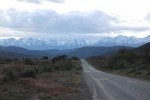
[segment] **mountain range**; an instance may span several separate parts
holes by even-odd
[[[150,42],[150,35],[146,37],[142,38],[133,37],[129,37],[120,35],[116,37],[107,37],[101,38],[98,40],[93,40],[95,41],[89,40],[76,39],[70,40],[43,40],[32,38],[23,38],[17,39],[13,38],[5,39],[0,39],[0,45],[3,46],[15,46],[25,48],[32,50],[41,50],[60,49],[58,50],[71,49],[78,48],[90,46],[91,47],[99,46],[103,47],[116,46],[124,46],[137,47],[144,44],[148,42]]]
[[[118,46],[110,47],[85,47],[73,49],[59,50],[55,49],[47,50],[30,50],[23,48],[19,47],[11,46],[6,47],[0,46],[0,56],[1,58],[20,57],[30,57],[32,58],[37,57],[35,58],[40,57],[46,56],[53,57],[61,55],[67,55],[69,57],[74,57],[72,56],[83,58],[92,56],[103,55],[111,53],[123,48],[132,49],[131,47]]]

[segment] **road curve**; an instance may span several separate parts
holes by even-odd
[[[93,95],[93,99],[96,100],[150,100],[150,82],[143,81],[130,78],[114,75],[107,73],[99,71],[93,68],[86,60],[82,59],[81,60],[81,61],[84,71],[83,73],[86,81]]]

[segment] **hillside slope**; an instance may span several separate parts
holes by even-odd
[[[88,61],[96,67],[94,68],[96,68],[103,71],[109,72],[115,74],[117,74],[125,76],[134,77],[139,78],[146,79],[150,80],[150,43],[147,43],[137,48],[130,50],[124,49],[120,49],[122,50],[117,51],[115,55],[103,56],[97,56],[88,58]]]
[[[67,56],[72,56],[83,57],[83,58],[92,56],[105,55],[110,54],[114,52],[120,50],[118,49],[128,48],[126,49],[131,49],[131,47],[117,46],[113,46],[115,47],[86,47],[75,49],[74,49],[71,51],[63,54],[69,55]]]
[[[73,49],[59,50],[55,49],[47,50],[29,50],[24,48],[12,46],[5,47],[1,46],[0,49],[0,51],[4,51],[14,53],[15,56],[15,52],[17,54],[28,55],[32,57],[38,57],[47,56],[52,57],[62,55],[66,55],[70,57],[72,57],[73,56],[82,58],[83,56],[83,58],[92,56],[105,55],[110,54],[120,49],[127,48],[127,49],[131,49],[131,47],[118,46],[110,47],[86,47]],[[8,54],[9,56],[9,53]]]

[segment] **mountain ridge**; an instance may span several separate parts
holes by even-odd
[[[21,57],[42,57],[44,56],[53,57],[61,55],[67,55],[69,57],[73,57],[73,56],[81,58],[83,57],[83,58],[91,56],[102,55],[116,51],[120,49],[126,48],[129,49],[132,47],[117,46],[111,47],[85,47],[73,49],[59,50],[55,49],[47,50],[29,50],[24,48],[12,46],[5,47],[1,46],[0,45],[0,55],[2,55],[4,54],[1,54],[1,52],[8,52],[8,55],[6,55],[8,58],[10,53],[10,58],[13,55],[14,58],[16,53],[17,57],[16,55],[17,58],[20,54]],[[13,52],[15,54],[12,54]],[[5,54],[4,56],[5,58]],[[0,56],[1,58],[2,56]]]
[[[12,38],[6,39],[1,39],[0,41],[0,45],[5,46],[15,46],[25,48],[32,50],[41,50],[58,49],[62,50],[67,49],[71,49],[84,47],[91,46],[101,46],[105,47],[114,46],[124,46],[137,47],[144,44],[148,42],[150,42],[150,35],[146,37],[142,38],[132,37],[134,36],[129,37],[120,35],[116,37],[105,37],[98,40],[85,40],[80,39],[66,40],[43,40],[31,38],[24,38],[16,39]]]

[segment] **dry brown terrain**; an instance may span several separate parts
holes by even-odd
[[[7,64],[5,63],[1,64],[0,71],[1,72],[0,77],[1,75],[0,82],[0,96],[1,100],[91,100],[91,95],[82,75],[82,69],[79,61],[70,60],[66,59],[67,60],[62,60],[57,62],[56,61],[54,65],[50,60],[44,61],[46,60],[36,60],[32,61],[34,65],[27,64],[11,63]],[[73,63],[70,65],[72,69],[68,69],[69,68],[64,66],[69,66],[70,63]],[[14,76],[15,73],[15,78],[14,77],[8,77],[9,74],[13,74],[10,76]],[[38,66],[38,70],[37,72],[36,66]],[[19,74],[23,72],[26,74]],[[15,79],[9,80],[12,78],[14,78]],[[62,70],[61,66],[62,67],[64,68]],[[33,70],[34,74],[32,72]]]

